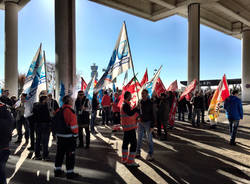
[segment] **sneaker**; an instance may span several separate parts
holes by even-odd
[[[64,177],[65,176],[65,172],[62,170],[54,170],[54,177]]]
[[[153,161],[153,159],[152,155],[148,154],[146,158],[147,161]]]
[[[73,173],[67,173],[66,175],[67,179],[73,179],[78,177],[81,176],[77,173],[71,172]]]
[[[132,163],[128,163],[127,166],[130,167],[140,167],[140,165],[138,163],[134,162]]]

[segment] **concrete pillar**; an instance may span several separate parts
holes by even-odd
[[[55,47],[56,75],[56,94],[58,99],[60,90],[60,82],[62,81],[65,87],[65,93],[67,94],[72,91],[75,85],[76,69],[76,58],[75,27],[75,0],[55,0]]]
[[[196,3],[195,3],[188,5],[188,84],[195,79],[200,80],[200,4]]]
[[[14,95],[17,96],[18,92],[18,6],[15,2],[11,1],[6,1],[5,4],[5,89],[8,89],[10,93],[10,96]]]
[[[242,32],[242,100],[248,102],[250,102],[250,28],[246,29]]]

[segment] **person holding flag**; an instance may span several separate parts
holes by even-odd
[[[235,142],[237,131],[239,124],[240,119],[243,119],[243,112],[242,103],[240,99],[239,97],[238,99],[238,94],[239,94],[238,90],[234,90],[232,93],[232,95],[228,97],[225,101],[224,106],[225,111],[226,109],[226,114],[229,121],[230,135],[230,145],[236,145],[236,142]]]

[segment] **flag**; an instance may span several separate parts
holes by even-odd
[[[128,41],[126,27],[125,22],[124,22],[117,41],[110,60],[107,68],[105,72],[97,84],[95,88],[96,92],[97,91],[100,89],[101,89],[111,83],[116,77],[122,73],[127,71],[128,69],[132,67],[132,62],[130,50]]]
[[[219,115],[219,111],[221,102],[225,101],[226,98],[230,96],[229,91],[228,85],[227,83],[226,76],[225,73],[217,88],[214,94],[210,103],[210,105],[208,111],[208,116],[211,121],[217,121],[217,119]]]
[[[155,91],[158,97],[162,94],[160,93],[165,93],[166,91],[166,89],[160,77],[157,79],[157,80],[155,88]]]
[[[82,76],[81,78],[81,90],[84,91],[86,90],[87,86],[87,84],[83,78]]]
[[[96,78],[94,82],[94,88],[96,86],[98,82]]]
[[[35,101],[38,102],[39,100],[39,95],[41,92],[46,90],[46,82],[45,67],[45,63],[44,61],[45,57],[43,57],[43,63],[40,75],[38,86],[37,88],[36,99]]]
[[[147,81],[148,83],[148,73],[146,68],[146,71],[144,75],[140,84],[142,87]]]
[[[173,101],[169,114],[169,122],[170,126],[172,126],[173,128],[175,120],[175,116],[177,108],[177,98],[175,93],[174,91]]]
[[[173,92],[178,90],[178,84],[176,79],[175,81],[171,83],[169,87],[168,86],[167,91],[173,91]]]
[[[60,88],[59,101],[59,106],[62,107],[63,105],[63,101],[62,100],[65,95],[65,87],[62,81],[60,81]]]
[[[197,84],[197,80],[196,79],[194,80],[186,87],[184,91],[181,95],[179,99],[180,102],[184,97],[190,93],[195,89]]]
[[[55,64],[47,62],[46,63],[45,65],[46,69],[46,78],[48,89],[48,93],[52,93],[52,94],[54,93],[55,85]]]
[[[123,103],[124,99],[124,95],[126,91],[129,91],[131,94],[131,101],[130,99],[131,104],[130,104],[133,109],[138,103],[138,98],[139,100],[138,93],[140,91],[141,87],[139,82],[136,77],[133,77],[129,83],[125,86],[123,88],[121,97],[118,104],[118,107],[121,107]]]
[[[92,100],[93,96],[94,88],[94,83],[96,79],[96,73],[91,80],[88,84],[88,85],[85,91],[85,94],[89,100]]]
[[[37,73],[36,72],[39,67],[40,65],[41,67],[42,57],[42,45],[41,43],[32,61],[26,76],[23,88],[23,93],[24,93],[28,94],[33,81]]]
[[[140,96],[139,98],[141,99],[141,93],[143,89],[147,89],[148,91],[149,97],[151,98],[153,93],[155,89],[156,84],[158,80],[162,67],[162,65],[158,70],[154,76],[151,80],[147,82],[142,86],[139,94]]]
[[[32,71],[36,73],[35,74],[32,82],[30,87],[29,87],[26,99],[25,108],[24,117],[28,117],[32,115],[33,104],[38,101],[38,89],[40,82],[45,80],[45,74],[44,70],[43,70],[44,64],[44,57],[37,57],[39,58],[35,64],[36,68],[36,69]],[[42,69],[43,71],[43,76],[41,75],[42,73]],[[46,90],[46,87],[45,88]]]
[[[127,84],[128,76],[128,71],[126,71],[123,82],[122,86],[125,86],[126,82]]]

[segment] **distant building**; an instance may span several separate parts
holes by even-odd
[[[96,73],[96,79],[98,79],[98,66],[94,63],[91,67],[91,78],[93,78]]]

